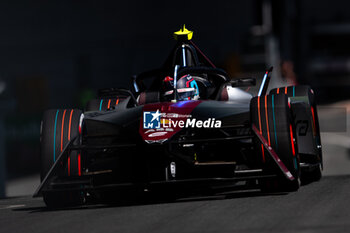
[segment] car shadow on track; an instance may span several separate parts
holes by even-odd
[[[31,213],[37,213],[57,211],[80,210],[123,207],[136,206],[152,205],[167,204],[172,204],[190,202],[213,201],[234,199],[243,198],[247,198],[269,196],[277,196],[286,195],[289,193],[266,193],[256,189],[246,190],[219,192],[210,192],[198,194],[191,194],[183,195],[175,197],[172,195],[168,195],[165,193],[149,194],[149,193],[141,195],[132,195],[124,196],[122,199],[119,197],[112,200],[100,200],[88,199],[86,204],[79,206],[73,206],[61,208],[50,208],[46,207],[43,201],[37,199],[34,203],[34,206],[28,207],[24,207],[20,208],[12,209],[12,211],[21,211]],[[35,206],[39,204],[41,206]]]

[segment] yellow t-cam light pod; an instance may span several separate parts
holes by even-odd
[[[193,31],[189,31],[185,26],[184,24],[183,27],[183,28],[178,31],[174,32],[174,38],[177,40],[191,40],[193,35]]]

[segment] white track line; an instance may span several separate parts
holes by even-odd
[[[23,207],[27,206],[24,204],[20,204],[16,205],[12,205],[0,207],[0,209],[10,209]]]

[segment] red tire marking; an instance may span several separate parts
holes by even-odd
[[[260,134],[262,134],[261,120],[260,111],[260,95],[258,98],[258,112],[259,122],[259,126]],[[261,145],[262,150],[262,154],[263,162],[265,162],[264,148],[262,143]]]
[[[285,93],[286,95],[288,90],[286,86],[285,88]]]
[[[81,176],[81,156],[82,155],[78,154],[78,175]]]
[[[265,159],[264,148],[263,144],[261,144],[262,154],[263,162],[265,162]]]
[[[279,89],[281,88],[277,88],[277,94],[279,94]]]
[[[63,136],[64,126],[64,122],[66,110],[64,110],[62,120],[62,122],[61,127],[62,125],[61,130],[61,148],[60,148],[62,153],[63,149]]]
[[[291,140],[292,150],[293,156],[295,156],[295,151],[294,142],[293,131],[291,123],[290,125],[290,136]]]
[[[70,141],[71,133],[71,125],[72,115],[74,110],[72,109],[70,113],[69,123],[68,136],[68,141]]]
[[[119,96],[116,101],[116,105],[120,104],[119,103]]]
[[[267,129],[268,139],[269,147],[271,145],[270,141],[269,126],[268,119],[267,104],[267,97],[265,94],[265,107],[266,119]]]
[[[68,156],[68,176],[70,176],[70,156]]]
[[[313,129],[314,137],[316,134],[316,126],[315,117],[314,110],[313,106],[311,106],[311,110],[313,121]]]
[[[111,108],[110,107],[111,99],[109,99],[107,109]]]
[[[287,178],[292,181],[295,179],[294,177],[284,164],[277,154],[270,145],[269,147],[268,144],[268,143],[261,133],[260,135],[258,130],[254,124],[253,123],[252,128],[254,132],[262,143],[262,144],[282,171]]]

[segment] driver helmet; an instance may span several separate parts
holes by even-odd
[[[183,75],[177,82],[177,90],[178,100],[182,101],[185,100],[198,100],[199,98],[199,91],[197,83],[191,75]],[[169,100],[175,96],[173,96],[174,86],[174,79],[168,76],[164,80],[164,97]]]

